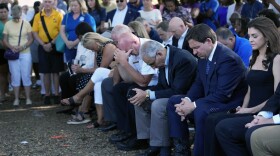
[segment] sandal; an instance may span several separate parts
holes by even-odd
[[[64,103],[66,102],[62,101],[66,99],[61,100],[61,105],[66,106],[80,106],[81,104],[82,103],[77,103],[75,102],[73,97],[69,97],[71,98],[67,98],[68,102],[69,103]]]
[[[67,121],[67,124],[84,124],[90,122],[91,120],[87,118],[85,118],[82,112],[78,112],[75,117]]]
[[[94,123],[93,121],[93,123],[86,126],[86,128],[90,129],[93,128],[97,128],[101,126],[96,120]]]

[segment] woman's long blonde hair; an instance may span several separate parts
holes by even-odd
[[[104,37],[97,33],[91,32],[87,32],[89,33],[84,34],[82,38],[81,42],[84,47],[90,47],[94,42],[98,43],[96,44],[100,46],[103,44],[109,41],[113,41],[109,39]]]

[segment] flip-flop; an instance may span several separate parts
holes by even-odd
[[[69,103],[65,103],[62,101],[61,100],[61,105],[66,106],[79,106],[82,104],[80,103],[76,103],[73,98],[74,97],[69,97],[71,98],[67,98],[67,99]]]

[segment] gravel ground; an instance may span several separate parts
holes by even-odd
[[[136,151],[128,152],[117,150],[116,147],[108,142],[108,137],[117,131],[112,131],[107,133],[101,132],[95,129],[87,129],[85,125],[67,125],[66,122],[70,117],[69,115],[55,113],[59,110],[66,109],[58,105],[52,105],[46,106],[42,104],[42,100],[38,90],[32,90],[32,98],[33,104],[29,106],[25,106],[25,100],[21,100],[20,106],[16,108],[12,106],[13,100],[12,96],[7,99],[7,101],[0,105],[0,156],[81,156],[110,155],[119,156],[134,155],[141,151]]]

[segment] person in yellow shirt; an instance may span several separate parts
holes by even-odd
[[[61,22],[63,17],[61,13],[54,9],[54,0],[43,0],[42,4],[43,10],[35,15],[33,25],[33,33],[34,37],[39,43],[38,51],[39,61],[39,72],[44,74],[44,81],[45,93],[44,104],[50,104],[51,75],[53,75],[54,87],[55,92],[54,93],[54,97],[53,102],[56,104],[60,103],[59,90],[59,72],[64,70],[63,58],[63,54],[56,51],[55,46],[55,41],[58,34],[59,34]],[[44,22],[46,27],[46,31],[44,27]]]

